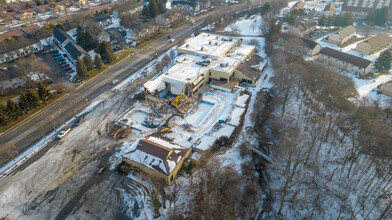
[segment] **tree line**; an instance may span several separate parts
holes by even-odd
[[[112,48],[111,48],[109,43],[105,41],[103,41],[103,42],[99,44],[97,49],[97,53],[94,58],[94,62],[89,55],[85,55],[82,60],[79,56],[76,63],[77,74],[82,77],[87,77],[87,72],[93,69],[94,67],[99,69],[103,67],[105,63],[106,64],[113,62],[114,58],[114,54]]]
[[[325,17],[327,16],[322,15],[318,21],[318,25],[321,26],[327,26],[325,27],[333,26],[342,27],[346,26],[351,25],[354,23],[354,19],[352,13],[346,13],[339,14],[332,16]]]
[[[7,125],[7,123],[13,121],[17,119],[22,115],[28,113],[28,111],[37,107],[42,103],[52,98],[52,94],[46,86],[40,81],[38,84],[37,91],[32,90],[30,89],[25,92],[21,92],[18,98],[20,102],[16,103],[10,99],[7,101],[5,105],[3,104],[0,105],[0,125]]]

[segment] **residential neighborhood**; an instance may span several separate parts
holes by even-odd
[[[392,219],[391,191],[392,139],[392,4],[385,0],[348,0],[342,1],[320,0],[293,1],[229,0],[80,0],[32,1],[0,0],[0,219],[263,219]]]

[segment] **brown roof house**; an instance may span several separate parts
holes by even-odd
[[[327,4],[324,9],[323,14],[326,18],[327,17],[335,15],[335,7],[333,3],[329,3],[331,4]]]
[[[297,2],[292,6],[291,10],[299,9],[304,10],[305,8],[304,9],[305,3],[303,1],[299,1]]]
[[[299,50],[299,52],[301,52],[305,53],[305,55],[312,57],[316,56],[320,51],[321,49],[321,45],[314,41],[309,39],[296,37],[294,36],[283,34],[278,38],[276,45],[279,47],[284,48],[285,48],[287,42],[291,39],[295,40],[295,38],[299,39],[303,42],[302,43],[298,43],[299,46],[303,46],[303,49],[305,50]],[[296,42],[298,41],[293,41]]]
[[[356,74],[360,75],[361,76],[365,75],[371,72],[373,66],[372,62],[366,59],[359,57],[346,53],[326,47],[322,49],[321,48],[318,58],[319,61],[332,67],[338,68],[338,69]]]
[[[191,153],[191,148],[185,148],[156,137],[149,137],[149,138],[140,140],[135,142],[132,146],[133,150],[123,155],[123,161],[134,166],[139,168],[143,171],[152,176],[158,177],[162,178],[166,180],[168,184],[171,184],[178,172],[180,170],[185,159],[188,158]]]
[[[296,35],[301,36],[305,36],[312,32],[316,29],[317,25],[318,24],[314,21],[316,20],[308,20],[310,21],[302,22],[298,24],[294,27],[290,29],[290,32]]]
[[[355,27],[351,25],[345,27],[330,35],[328,39],[328,42],[331,43],[342,46],[345,42],[349,41],[354,35],[355,35],[356,31]]]
[[[0,63],[2,63],[10,61],[14,59],[32,54],[37,52],[43,49],[43,47],[38,39],[32,36],[24,37],[26,36],[18,36],[20,37],[16,37],[8,38],[0,42]]]
[[[392,81],[390,81],[385,83],[381,85],[380,86],[380,92],[391,97],[392,97]]]
[[[355,50],[369,55],[377,52],[383,49],[388,48],[391,44],[392,38],[387,34],[382,34],[372,38],[359,43],[357,45],[355,49]]]

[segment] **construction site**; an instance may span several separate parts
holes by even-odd
[[[190,39],[178,48],[178,53],[173,66],[144,84],[144,99],[137,102],[113,122],[112,128],[106,137],[113,138],[125,138],[131,133],[137,138],[124,147],[122,158],[126,162],[143,170],[147,173],[160,175],[167,178],[169,185],[176,175],[183,161],[197,160],[214,145],[219,138],[224,137],[230,138],[237,126],[238,127],[245,112],[250,96],[242,84],[251,84],[256,82],[265,67],[258,56],[254,54],[255,46],[245,44],[239,39],[205,33]],[[183,153],[179,157],[180,149],[186,149],[187,153]],[[171,155],[178,159],[174,162],[170,160]],[[240,69],[247,69],[246,73],[241,72]]]

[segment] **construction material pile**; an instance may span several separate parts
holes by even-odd
[[[120,123],[115,123],[117,124],[114,124],[111,130],[108,134],[107,137],[114,138],[118,138],[122,139],[128,136],[131,131],[131,127],[124,125]]]

